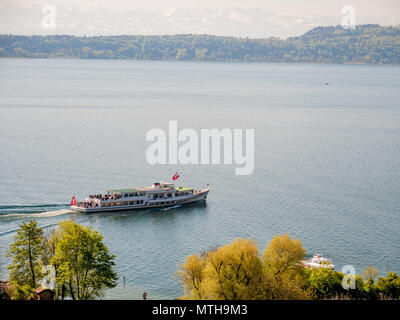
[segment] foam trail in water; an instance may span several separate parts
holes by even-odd
[[[8,210],[13,209],[34,208],[38,208],[55,207],[65,207],[69,205],[67,204],[40,204],[38,205],[0,205],[0,210],[4,210],[4,209]]]
[[[0,215],[0,218],[25,218],[23,217],[31,218],[29,217],[36,218],[40,218],[53,217],[73,212],[72,211],[72,210],[63,209],[65,210],[60,210],[48,211],[37,213],[15,213]]]

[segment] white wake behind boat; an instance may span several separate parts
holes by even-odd
[[[154,184],[150,187],[119,189],[108,190],[104,195],[102,194],[91,195],[81,202],[77,202],[74,196],[71,202],[71,210],[82,212],[96,212],[111,211],[128,210],[161,207],[169,207],[205,200],[211,188],[197,189],[186,187],[177,187],[172,183],[159,182]]]

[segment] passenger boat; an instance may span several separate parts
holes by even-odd
[[[111,211],[128,210],[161,207],[169,207],[205,200],[211,188],[197,189],[186,187],[177,187],[172,183],[160,182],[154,184],[150,187],[122,189],[113,189],[109,190],[104,194],[91,195],[81,202],[77,202],[74,196],[71,202],[71,210],[82,212],[96,212]]]
[[[300,262],[300,265],[304,267],[305,268],[327,269],[334,269],[334,265],[332,264],[331,260],[328,259],[323,257],[321,254],[315,254],[312,258],[308,260],[304,260]]]

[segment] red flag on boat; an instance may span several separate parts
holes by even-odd
[[[174,176],[172,178],[174,181],[178,179],[179,177],[178,173],[176,172]]]
[[[76,203],[76,199],[74,195],[71,201],[71,205],[75,205]]]

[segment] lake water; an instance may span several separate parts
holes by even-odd
[[[400,273],[400,66],[284,64],[248,64],[99,60],[4,60],[0,62],[0,279],[6,279],[9,259],[4,256],[20,222],[34,218],[42,227],[51,228],[61,220],[71,219],[101,232],[110,251],[116,255],[116,269],[120,277],[117,288],[107,292],[106,298],[141,299],[145,290],[149,299],[172,299],[184,293],[175,272],[186,256],[228,243],[238,237],[256,239],[261,252],[274,235],[287,233],[302,240],[309,254],[320,252],[333,260],[338,271],[345,265],[353,265],[358,273],[371,263],[384,275],[388,269]],[[255,129],[255,169],[251,176],[235,176],[235,165],[151,165],[146,162],[145,152],[150,143],[145,140],[146,133],[153,128],[168,129],[168,120],[178,120],[178,128]],[[145,186],[160,180],[170,181],[176,171],[180,173],[179,185],[202,187],[209,183],[212,189],[206,202],[166,211],[158,209],[128,212],[86,214],[69,212],[68,205],[74,193],[78,199],[113,188]]]

